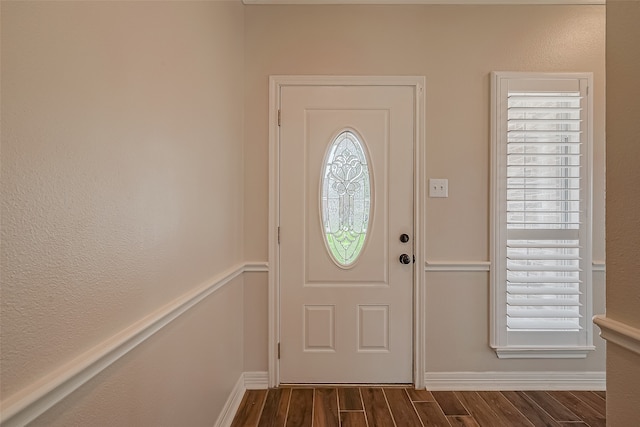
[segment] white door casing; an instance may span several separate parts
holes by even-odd
[[[423,263],[401,264],[398,257],[404,253],[422,260],[422,247],[419,236],[422,229],[422,136],[423,78],[271,77],[271,118],[282,121],[281,126],[271,127],[270,223],[280,235],[270,231],[269,331],[270,386],[281,383],[385,383],[412,382],[418,387],[423,381],[422,309],[424,305],[422,288]],[[363,145],[369,164],[372,198],[367,240],[356,262],[346,267],[333,260],[327,249],[322,222],[320,188],[323,177],[323,164],[328,148],[339,133],[345,130],[353,131]],[[410,241],[404,244],[399,238],[402,233],[410,235]]]

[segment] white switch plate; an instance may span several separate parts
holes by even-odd
[[[448,179],[429,179],[429,197],[444,197],[444,198],[448,197]]]

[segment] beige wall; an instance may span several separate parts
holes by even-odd
[[[2,2],[2,217],[1,396],[3,400],[116,333],[243,260],[243,6],[238,2]],[[123,359],[45,415],[42,425],[124,425],[140,419],[141,425],[159,425],[158,420],[183,420],[173,425],[212,425],[243,368],[243,279],[239,278]]]
[[[637,259],[640,249],[640,169],[638,165],[640,157],[640,86],[637,81],[640,70],[640,51],[637,46],[640,41],[640,1],[607,0],[607,9],[607,211],[607,317],[636,329],[640,327],[640,264]],[[640,416],[640,356],[610,342],[607,347],[607,424],[614,427],[636,425]]]
[[[593,71],[595,76],[594,259],[604,260],[604,6],[525,6],[243,6],[238,2],[1,2],[2,59],[2,135],[0,401],[7,398],[68,361],[239,262],[267,260],[267,139],[268,75],[303,74],[425,75],[427,79],[427,176],[450,179],[450,198],[426,200],[427,229],[425,237],[427,260],[480,261],[488,260],[489,71]],[[161,419],[184,425],[212,425],[241,371],[267,370],[267,285],[265,273],[246,273],[166,327],[36,420],[35,425],[158,425]],[[427,273],[427,371],[603,370],[603,349],[581,361],[498,361],[488,347],[488,275],[483,273]],[[594,273],[595,313],[604,312],[604,275]],[[467,294],[456,306],[452,296]]]
[[[78,389],[59,404],[31,423],[29,427],[76,426],[213,426],[233,386],[243,370],[241,329],[228,326],[233,324],[242,325],[242,278],[193,308]]]
[[[594,193],[594,260],[604,260],[604,49],[605,11],[603,6],[282,6],[246,6],[245,11],[245,135],[245,255],[252,260],[265,260],[267,255],[268,159],[268,75],[308,74],[363,75],[426,75],[426,177],[449,179],[449,199],[426,199],[426,229],[424,237],[427,261],[488,261],[489,239],[489,72],[494,71],[569,71],[594,73]],[[427,311],[426,316],[426,370],[434,372],[559,370],[604,371],[604,353],[601,339],[595,339],[599,349],[585,360],[498,360],[488,346],[488,274],[484,272],[429,273],[426,278]],[[604,274],[594,273],[594,313],[604,312]]]

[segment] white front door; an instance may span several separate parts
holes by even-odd
[[[412,383],[413,347],[413,256],[414,238],[413,161],[415,106],[414,89],[407,86],[283,86],[280,92],[280,167],[280,381],[286,383]]]

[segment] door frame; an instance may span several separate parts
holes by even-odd
[[[414,254],[417,262],[413,263],[414,272],[413,277],[413,383],[416,388],[424,388],[425,365],[424,360],[425,353],[424,324],[426,306],[424,284],[424,249],[423,238],[425,226],[424,207],[426,185],[425,180],[425,86],[426,80],[424,76],[310,76],[274,75],[269,77],[269,203],[268,234],[268,381],[269,387],[277,387],[280,383],[278,349],[280,325],[280,267],[278,233],[280,196],[279,191],[280,163],[280,130],[278,113],[281,103],[281,88],[287,86],[407,86],[412,88],[414,93],[414,184]]]

